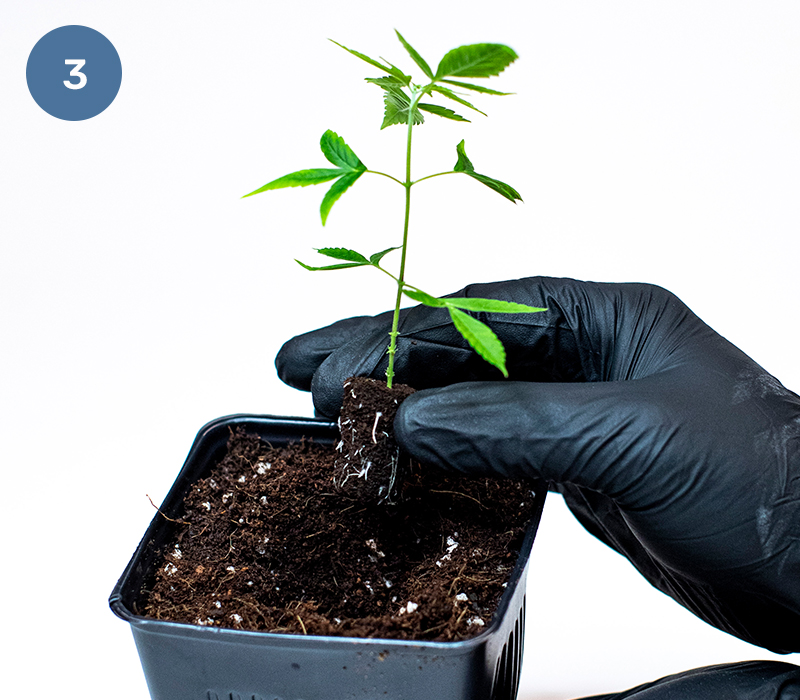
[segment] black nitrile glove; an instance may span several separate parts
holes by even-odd
[[[666,677],[623,692],[593,696],[582,700],[800,700],[800,666],[772,661],[753,661],[706,667]]]
[[[644,284],[602,284],[542,278],[470,286],[455,295],[495,298],[549,308],[538,314],[481,314],[507,347],[510,382],[477,356],[453,328],[444,309],[414,307],[403,312],[396,364],[397,380],[422,389],[404,402],[395,422],[398,442],[418,460],[470,474],[544,478],[563,495],[572,512],[589,531],[622,554],[654,585],[711,624],[742,639],[778,652],[800,651],[800,398],[706,325],[667,290]],[[293,339],[283,347],[276,361],[280,377],[292,386],[312,391],[317,412],[333,417],[339,411],[343,379],[354,374],[384,376],[390,315],[350,319]]]

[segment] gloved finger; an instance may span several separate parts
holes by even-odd
[[[456,384],[445,388],[417,392],[404,401],[394,422],[398,443],[419,461],[476,475],[491,475],[515,478],[538,477],[557,484],[570,484],[603,494],[629,513],[629,523],[635,527],[639,517],[647,518],[644,537],[663,543],[696,531],[699,523],[708,522],[707,503],[716,503],[720,506],[737,501],[748,488],[755,489],[764,475],[756,469],[744,470],[733,480],[729,474],[734,460],[742,459],[756,465],[761,462],[739,421],[719,416],[715,402],[725,399],[716,385],[722,381],[718,375],[702,372],[697,377],[680,368],[644,378],[621,382],[571,383],[488,382]],[[698,542],[686,550],[698,561],[710,561],[703,547],[713,544]],[[759,413],[748,427],[754,431],[768,429],[768,419]],[[667,520],[647,517],[653,509],[667,510],[680,501]],[[694,500],[686,495],[702,482],[703,500]],[[742,548],[735,555],[747,556],[748,542],[742,541]],[[762,551],[758,542],[754,542],[755,551]],[[733,413],[747,408],[731,407]]]
[[[388,345],[388,336],[391,326],[391,311],[373,317],[361,316],[343,320],[326,327],[296,336],[285,343],[277,355],[276,362],[279,378],[294,388],[310,390],[315,372],[334,352],[339,356],[326,366],[331,376],[321,376],[316,386],[325,393],[339,393],[335,388],[327,389],[327,385],[358,373],[356,368],[365,366],[364,356],[372,353],[375,341],[370,336],[374,330],[384,350]],[[405,382],[413,376],[415,387],[441,386],[451,381],[501,377],[499,373],[477,357],[453,327],[446,310],[419,306],[401,310],[396,371],[407,375]],[[568,358],[573,357],[577,346],[569,331],[555,318],[551,322],[534,319],[528,314],[519,315],[481,314],[486,321],[490,316],[509,345],[520,349],[514,356],[530,355],[539,338],[544,334],[557,337],[544,343],[539,347],[559,345],[562,366],[575,365]],[[523,280],[485,285],[472,285],[450,296],[482,296],[541,306],[537,279]],[[538,364],[524,360],[526,365],[535,367],[534,373],[544,376],[548,373],[547,353],[553,358],[554,352],[540,353]],[[317,401],[328,416],[338,412],[338,407],[324,396]],[[382,356],[371,370],[373,376],[383,376],[389,360]],[[570,280],[550,280],[557,290],[563,285],[569,287]],[[437,382],[425,374],[432,363],[436,368]],[[528,324],[532,324],[532,334],[524,331]],[[547,286],[546,278],[538,278],[542,285]],[[466,363],[468,372],[462,372]],[[443,379],[443,370],[449,375]]]
[[[308,373],[314,372],[310,384],[317,414],[335,416],[340,410],[343,381],[352,375],[384,378],[388,365],[387,348],[392,314],[385,313],[375,318],[371,324],[361,323],[351,339],[324,328],[289,341],[279,355],[280,374],[290,379],[298,373],[304,381],[295,381],[294,386],[306,389]],[[401,310],[394,369],[396,382],[409,384],[418,389],[444,386],[455,382],[503,379],[500,371],[482,359],[454,327],[447,310],[419,305]],[[548,314],[478,314],[479,318],[489,323],[506,347],[508,369],[515,378],[531,381],[577,380],[584,378],[585,363],[578,357],[580,345],[564,320],[562,310],[557,308],[552,318],[544,318]],[[527,280],[469,286],[450,296],[498,298],[532,305],[550,283],[557,289],[585,284],[570,281],[532,278]],[[332,342],[343,342],[338,348],[331,349]],[[369,332],[360,332],[369,326]]]
[[[395,420],[397,441],[414,457],[425,463],[480,476],[500,476],[518,479],[534,476],[553,482],[572,483],[622,497],[636,485],[626,482],[623,457],[636,458],[638,471],[646,468],[640,457],[660,454],[660,446],[649,415],[649,393],[658,391],[651,380],[644,379],[635,382],[570,383],[474,382],[454,384],[444,388],[420,391],[405,400]],[[659,492],[661,484],[653,484],[652,488]]]
[[[501,377],[500,372],[479,358],[453,326],[446,311],[422,306],[402,310],[401,314],[394,368],[394,383],[410,384],[416,389],[442,386],[452,381],[468,379],[493,379]],[[344,381],[350,376],[362,376],[385,380],[388,364],[387,349],[391,319],[388,313],[376,318],[376,326],[370,332],[357,334],[325,357],[315,372],[310,385],[317,414],[328,416],[337,416],[341,407]]]
[[[394,368],[394,382],[412,385],[416,389],[446,386],[454,382],[499,380],[503,378],[499,370],[482,359],[455,328],[446,309],[419,305],[401,310]],[[392,314],[386,313],[375,318],[369,332],[359,332],[333,351],[327,351],[313,376],[310,386],[318,415],[337,416],[341,406],[343,381],[352,376],[365,376],[377,379],[385,377],[389,362],[387,351]],[[562,358],[562,366],[573,368],[568,370],[559,369],[544,356],[554,358],[552,341],[547,338],[540,344],[535,337],[542,339],[550,327],[546,321],[533,322],[519,317],[527,314],[491,314],[497,318],[491,322],[498,335],[505,339],[508,355],[507,365],[514,376],[522,375],[529,380],[540,378],[549,380],[574,371],[574,365]],[[313,359],[321,358],[324,353],[318,353]],[[307,335],[312,339],[318,331]],[[539,362],[532,362],[531,357],[536,357]],[[359,331],[368,326],[363,323]]]
[[[279,378],[291,387],[307,391],[311,389],[312,377],[321,364],[330,354],[358,336],[369,333],[376,328],[383,328],[387,321],[387,313],[379,316],[359,316],[340,320],[326,327],[296,336],[284,343],[276,357],[275,363]]]
[[[639,284],[602,284],[550,278],[532,278],[495,283],[471,285],[450,296],[495,298],[549,308],[546,312],[531,314],[476,314],[479,319],[489,324],[506,347],[508,371],[513,379],[524,381],[603,381],[634,378],[658,371],[674,359],[674,349],[698,343],[701,338],[719,338],[670,293],[656,286]],[[363,317],[299,336],[286,344],[277,358],[280,376],[294,387],[313,390],[318,411],[333,416],[339,411],[342,379],[357,374],[367,374],[376,378],[384,376],[389,359],[377,349],[387,349],[391,315],[386,313],[373,318]],[[501,379],[500,372],[480,358],[453,327],[446,309],[418,306],[401,311],[396,362],[397,381],[408,383],[419,389],[441,386],[457,382]]]
[[[677,698],[685,700],[797,700],[800,696],[800,667],[788,663],[764,660],[726,664],[704,667],[665,677],[622,692],[584,698],[581,700],[673,700]]]

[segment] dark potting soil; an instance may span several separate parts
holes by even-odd
[[[228,453],[207,478],[198,481],[187,496],[174,541],[166,548],[151,591],[146,591],[146,616],[200,625],[285,633],[448,641],[473,637],[489,624],[513,567],[532,512],[533,497],[530,483],[451,475],[409,460],[402,480],[397,483],[395,497],[378,504],[348,498],[334,487],[335,465],[342,452],[307,441],[274,449],[256,436],[236,431],[229,439]]]

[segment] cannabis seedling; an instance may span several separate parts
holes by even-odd
[[[319,168],[296,171],[272,181],[245,196],[288,187],[300,187],[334,181],[322,200],[320,211],[323,227],[335,202],[365,173],[379,174],[396,182],[405,189],[405,207],[402,244],[378,252],[368,257],[349,248],[329,247],[316,249],[321,254],[344,262],[322,266],[312,266],[296,261],[306,269],[316,271],[372,266],[392,278],[396,286],[396,297],[388,350],[387,387],[392,387],[400,308],[403,295],[426,306],[446,308],[456,328],[478,354],[508,377],[505,349],[493,331],[485,324],[465,312],[515,313],[544,311],[546,309],[500,300],[476,298],[437,298],[406,282],[405,276],[412,186],[426,180],[455,173],[465,174],[493,190],[513,203],[521,199],[519,193],[506,183],[476,172],[466,153],[463,139],[456,147],[457,161],[452,170],[433,174],[411,181],[411,152],[413,127],[424,122],[423,112],[460,122],[470,121],[447,107],[420,101],[426,97],[442,97],[485,115],[452,88],[490,95],[508,95],[479,85],[463,82],[460,78],[487,78],[498,75],[518,57],[507,45],[486,43],[466,45],[451,50],[441,59],[435,72],[400,33],[396,32],[398,39],[429,82],[418,83],[393,64],[374,59],[334,42],[339,46],[384,73],[381,77],[365,79],[383,89],[384,117],[381,129],[398,124],[406,125],[407,131],[404,180],[368,168],[339,135],[329,129],[321,136],[320,147],[325,157],[336,168]],[[399,249],[401,256],[398,275],[394,275],[381,264],[386,254]]]

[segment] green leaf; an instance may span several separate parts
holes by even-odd
[[[448,307],[451,318],[456,328],[472,347],[481,357],[501,371],[505,378],[509,376],[505,365],[506,353],[501,341],[487,325],[456,308]]]
[[[404,288],[404,295],[427,306],[447,309],[456,328],[478,354],[501,371],[504,376],[509,377],[505,364],[506,354],[503,345],[494,332],[487,325],[465,313],[462,309],[482,312],[505,313],[540,312],[546,309],[500,300],[476,298],[437,298],[419,290]]]
[[[447,306],[446,300],[434,297],[420,290],[404,288],[402,293],[413,300],[428,306],[433,307],[442,308]]]
[[[505,96],[515,94],[513,93],[501,92],[478,85],[464,82],[447,79],[442,79],[442,82],[462,88],[485,94],[499,96]]]
[[[396,88],[402,88],[405,84],[394,76],[383,76],[379,78],[365,78],[365,81],[375,84],[385,89]]]
[[[503,196],[513,203],[516,201],[523,201],[519,193],[511,186],[503,182],[490,177],[473,172],[465,173]]]
[[[365,264],[369,263],[366,257],[356,251],[345,248],[338,247],[334,248],[322,248],[316,249],[318,253],[332,258]]]
[[[337,169],[309,169],[294,172],[272,181],[258,189],[247,194],[242,198],[270,190],[292,187],[314,185],[336,179],[346,174],[356,172],[360,173],[365,171],[366,167],[341,137],[331,130],[327,130],[321,138],[320,147],[327,160],[333,164],[339,166]]]
[[[291,187],[303,187],[323,183],[334,179],[342,175],[344,171],[340,169],[309,169],[294,172],[272,181],[257,189],[243,196],[242,198],[248,197],[265,191]]]
[[[348,263],[325,266],[310,266],[296,259],[294,260],[304,268],[310,271],[320,271],[342,269],[364,266],[369,263]]]
[[[401,81],[404,86],[409,86],[411,83],[411,76],[406,74],[399,68],[386,60],[387,65],[390,67],[390,73]]]
[[[530,313],[546,311],[546,308],[535,307],[523,304],[494,299],[474,298],[462,298],[446,298],[444,300],[448,308],[454,307],[471,311],[493,313]]]
[[[452,100],[457,102],[486,116],[486,113],[480,110],[470,103],[459,96],[450,89],[439,86],[433,86],[432,90],[445,96]]]
[[[522,201],[520,194],[511,186],[503,182],[490,177],[475,172],[474,167],[466,154],[465,150],[464,139],[457,146],[457,162],[454,168],[454,172],[462,172],[475,179],[508,199],[513,203],[517,200]]]
[[[322,224],[324,226],[331,209],[334,204],[350,186],[354,184],[364,171],[360,170],[345,174],[335,181],[324,197],[321,204],[320,209]]]
[[[385,72],[395,76],[406,86],[410,84],[411,77],[406,75],[400,70],[391,64],[386,65],[359,52],[351,49],[331,39],[330,41],[353,55]]]
[[[450,297],[436,298],[420,290],[404,288],[403,292],[406,296],[427,306],[440,308],[444,307],[449,308],[463,309],[471,311],[493,313],[529,313],[546,311],[547,309],[503,300],[467,297]]]
[[[395,250],[401,249],[403,246],[397,246],[395,247],[391,247],[370,256],[369,262],[373,265],[378,265],[384,256],[389,253]]]
[[[410,105],[410,99],[400,88],[395,89],[387,89],[384,94],[384,106],[385,104],[384,119],[380,129],[396,124],[407,124]],[[424,122],[424,118],[417,107],[414,111],[413,120],[414,126]]]
[[[399,31],[395,30],[398,38],[413,60],[425,74],[429,78],[433,80],[434,76],[433,72],[425,60],[421,56],[404,38]]]
[[[320,148],[328,161],[342,169],[347,171],[366,170],[366,167],[340,136],[331,130],[327,130],[321,137]]]
[[[473,78],[488,77],[498,75],[519,56],[509,47],[501,44],[493,44],[483,43],[463,46],[451,50],[443,57],[436,71],[435,79],[440,79],[448,76]]]
[[[457,162],[454,168],[454,172],[464,172],[469,173],[474,171],[474,167],[465,152],[465,142],[463,139],[457,146]]]
[[[469,122],[471,121],[456,113],[448,108],[436,104],[420,103],[418,105],[418,109],[442,117],[457,121]]]

